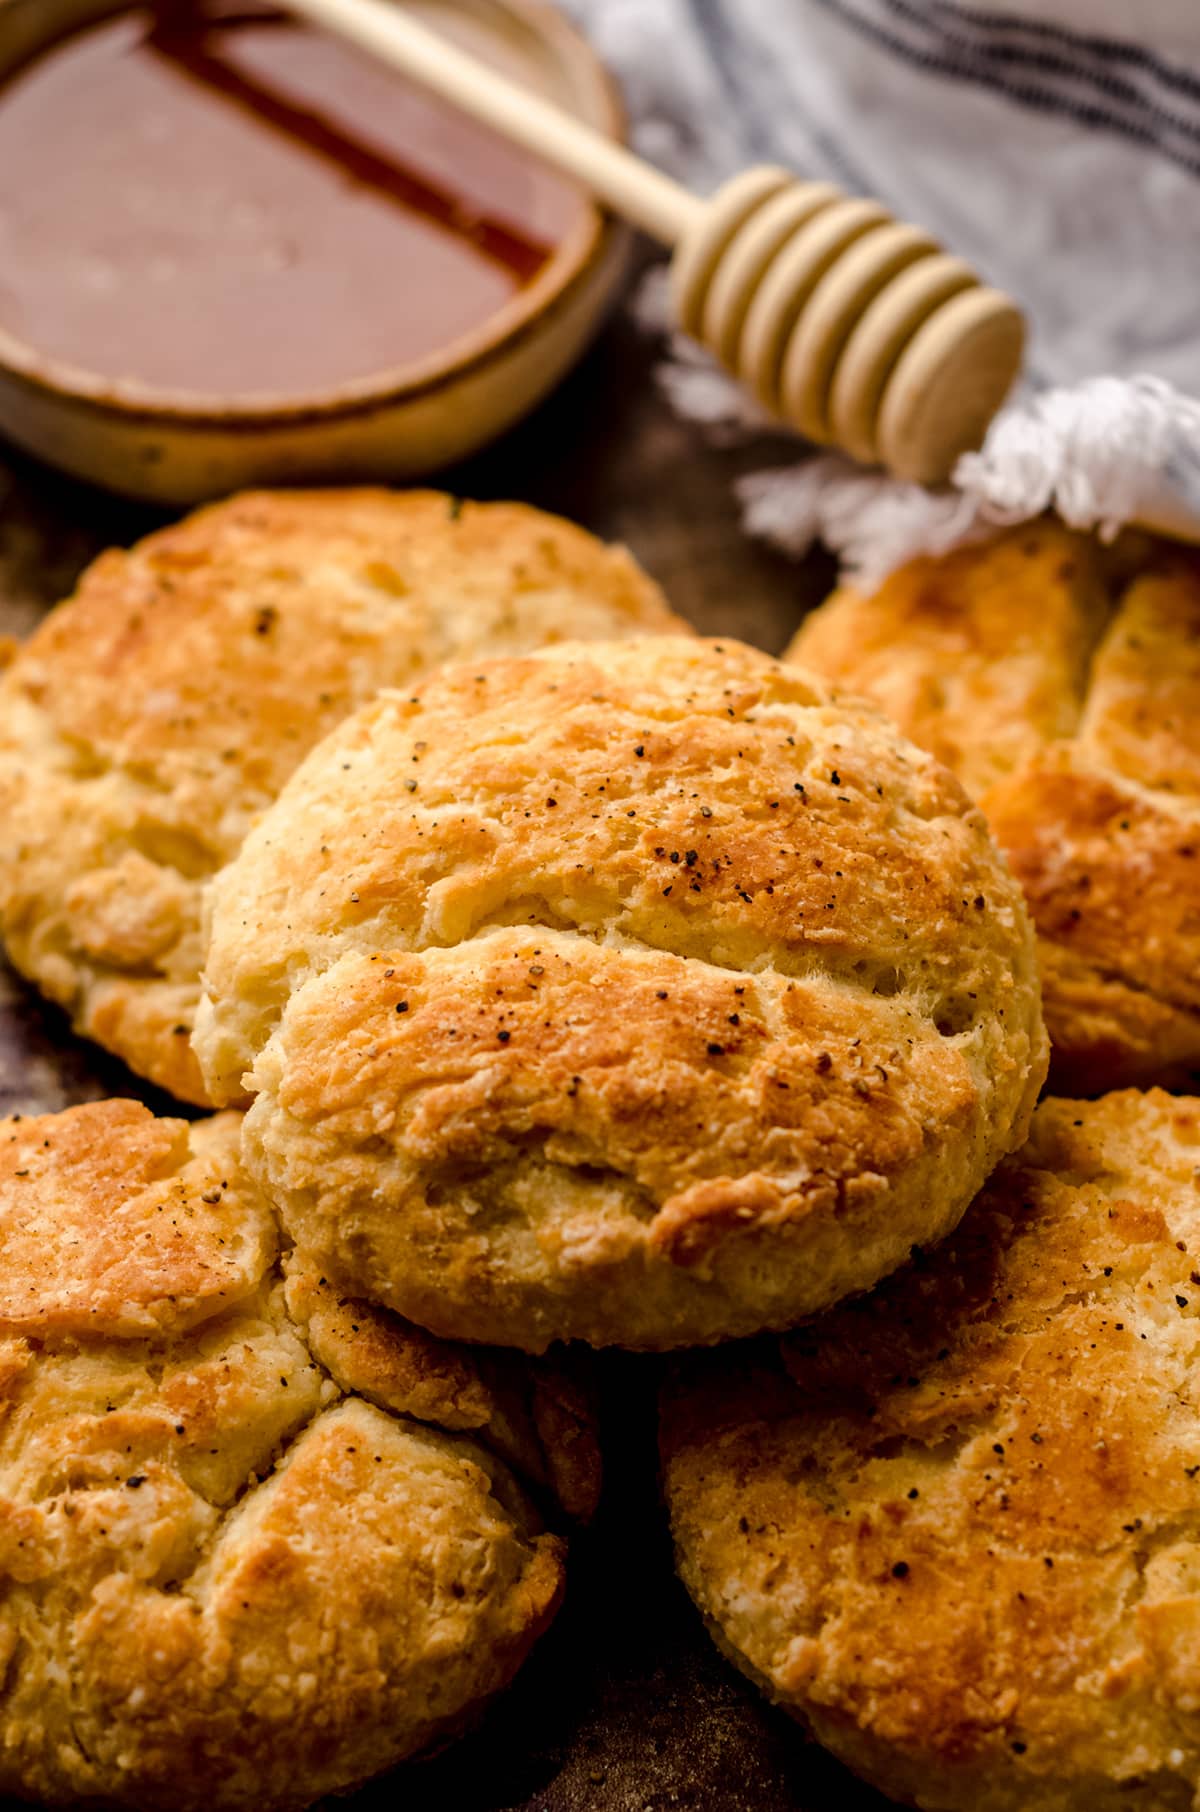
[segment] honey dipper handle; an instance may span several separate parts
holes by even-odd
[[[834,444],[907,480],[935,484],[948,478],[960,453],[978,445],[1021,366],[1024,329],[1020,312],[1006,295],[984,286],[960,260],[947,256],[921,230],[896,224],[879,202],[845,197],[829,183],[804,183],[783,169],[764,165],[735,176],[705,201],[529,89],[503,76],[417,21],[397,0],[284,0],[292,12],[357,44],[579,182],[621,215],[674,249],[672,286],[678,322],[753,390],[768,411],[797,428],[812,442]]]
[[[492,69],[407,14],[394,0],[286,0],[289,10],[361,46],[569,176],[575,178],[618,213],[671,247],[687,232],[704,205],[687,190],[599,132],[576,121],[541,96]]]

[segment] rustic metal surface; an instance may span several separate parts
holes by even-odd
[[[407,1812],[882,1812],[887,1806],[833,1764],[719,1658],[672,1574],[657,1487],[653,1422],[656,1363],[611,1355],[601,1366],[608,1473],[603,1509],[594,1528],[575,1543],[568,1605],[516,1684],[472,1735],[436,1759],[413,1765],[342,1804],[370,1812],[401,1804]],[[729,485],[738,460],[702,448],[656,397],[650,378],[651,350],[620,321],[607,332],[579,372],[535,418],[484,457],[443,481],[466,495],[525,498],[629,544],[687,617],[705,632],[734,634],[776,652],[827,582],[828,570],[818,561],[799,569],[749,544],[740,533]],[[0,634],[24,635],[98,549],[154,527],[153,514],[57,478],[0,450]],[[0,965],[0,1112],[50,1110],[110,1093],[135,1094],[161,1110],[172,1106],[94,1048],[71,1037],[62,1018]]]

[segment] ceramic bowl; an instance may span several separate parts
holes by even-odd
[[[474,451],[518,420],[563,376],[595,333],[624,271],[631,235],[595,208],[583,208],[577,223],[533,281],[481,326],[429,358],[297,400],[260,395],[214,399],[99,377],[47,357],[0,327],[0,432],[48,462],[115,491],[164,504],[188,504],[252,485],[329,481],[410,479],[434,471]],[[621,137],[624,117],[612,83],[591,49],[560,15],[537,0],[423,0],[420,14],[436,26],[439,14],[470,12],[473,27],[492,34],[505,66],[569,111],[613,137]],[[121,10],[128,0],[0,0],[0,79],[65,32]]]

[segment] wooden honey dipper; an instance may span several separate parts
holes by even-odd
[[[1022,314],[1006,295],[983,284],[963,261],[945,253],[925,231],[895,222],[882,205],[768,165],[747,170],[701,199],[627,150],[464,52],[387,0],[286,0],[289,10],[358,44],[582,184],[622,216],[674,250],[670,286],[680,327],[703,343],[772,412],[815,442],[836,445],[860,461],[883,464],[899,477],[928,484],[947,479],[959,454],[978,446],[1019,370],[1024,338]]]

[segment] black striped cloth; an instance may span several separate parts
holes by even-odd
[[[995,0],[976,5],[964,0],[567,0],[571,10],[622,81],[639,149],[702,188],[750,161],[772,160],[880,197],[898,214],[927,227],[1025,304],[1032,319],[1031,373],[1038,383],[1062,383],[1099,373],[1150,372],[1200,394],[1200,0]]]

